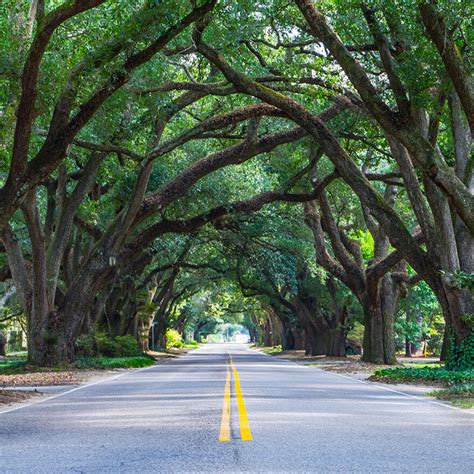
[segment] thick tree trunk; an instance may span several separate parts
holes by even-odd
[[[378,280],[368,278],[366,286],[366,292],[360,299],[364,312],[364,322],[365,328],[364,332],[363,351],[362,360],[373,363],[382,364],[396,364],[395,344],[394,335],[394,318],[399,296],[399,285],[389,274]]]
[[[411,357],[412,355],[412,344],[409,342],[408,337],[405,337],[405,356],[407,357]]]
[[[382,323],[383,351],[384,349],[384,362],[387,364],[396,364],[397,362],[396,356],[394,323],[395,321],[395,315],[398,303],[400,290],[400,285],[394,280],[390,274],[386,274],[382,279],[381,288],[381,301]]]
[[[346,349],[345,345],[346,341],[346,336],[343,330],[337,328],[329,331],[327,335],[326,351],[325,352],[326,356],[333,357],[346,357]]]
[[[6,354],[6,337],[1,331],[0,333],[0,356],[5,356]]]
[[[394,314],[383,313],[382,308],[382,302],[380,296],[374,296],[371,298],[366,298],[363,305],[364,315],[364,324],[365,328],[364,333],[362,360],[368,362],[379,364],[396,364],[395,349],[395,344],[393,334],[393,326]]]
[[[293,330],[293,334],[295,342],[295,350],[301,350],[305,349],[306,341],[306,332],[303,327],[298,326]]]
[[[444,361],[446,360],[449,353],[451,343],[451,339],[450,335],[451,333],[450,329],[448,325],[446,325],[444,331],[442,344],[440,356],[440,361]]]
[[[140,351],[144,353],[151,349],[149,343],[150,338],[149,338],[151,326],[153,323],[153,317],[143,313],[138,312],[136,316],[137,332],[137,340]]]
[[[264,327],[263,332],[264,336],[263,337],[263,342],[264,346],[269,347],[274,345],[273,332],[273,328],[272,321],[270,316],[267,316]]]
[[[282,325],[282,329],[281,340],[282,350],[294,350],[295,348],[295,342],[292,330],[289,323],[286,319],[287,318],[283,318],[281,319]]]
[[[79,334],[78,327],[62,323],[55,327],[51,326],[42,334],[40,333],[32,335],[28,338],[28,362],[33,365],[38,366],[50,367],[67,364],[73,362],[75,353],[75,343]],[[57,322],[55,315],[50,315],[50,322]]]
[[[309,330],[311,331],[305,331],[306,336],[305,341],[305,354],[312,356],[322,355],[326,355],[327,349],[327,341],[321,334],[316,331]]]

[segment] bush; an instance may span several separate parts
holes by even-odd
[[[81,336],[77,339],[75,344],[76,350],[76,354],[86,356],[90,356],[97,355],[95,341],[95,335],[87,335],[85,336]]]
[[[140,355],[140,351],[137,342],[135,338],[131,336],[118,336],[114,339],[115,345],[115,356],[120,357]]]
[[[98,357],[102,356],[111,357],[120,357],[135,356],[140,354],[137,342],[132,336],[118,336],[114,338],[111,337],[105,333],[98,332],[92,335],[83,336],[79,338],[76,343],[76,351],[79,356],[88,357]]]
[[[420,368],[410,367],[408,368],[402,368],[380,369],[375,371],[373,377],[375,379],[385,379],[401,381],[439,381],[451,385],[458,383],[473,381],[474,377],[474,370],[451,371],[441,367],[436,368],[424,367]]]
[[[176,330],[172,329],[168,329],[166,332],[166,348],[179,348],[183,347],[182,336]]]
[[[99,332],[95,334],[95,340],[97,355],[101,355],[109,357],[115,357],[116,347],[114,340],[108,335],[104,333]]]

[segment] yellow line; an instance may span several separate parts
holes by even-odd
[[[220,431],[219,440],[221,442],[230,442],[231,438],[230,425],[230,413],[231,408],[230,391],[231,373],[229,367],[227,369],[226,381],[225,385],[223,407],[222,414]]]
[[[240,426],[240,430],[241,436],[242,441],[252,441],[252,435],[250,429],[247,413],[241,389],[239,375],[231,359],[230,358],[230,363],[233,369],[234,379],[238,410]]]

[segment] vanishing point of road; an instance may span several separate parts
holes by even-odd
[[[457,409],[340,375],[302,366],[270,357],[238,344],[209,344],[180,358],[145,369],[122,373],[97,383],[82,386],[34,403],[0,411],[0,472],[62,473],[71,472],[124,472],[129,473],[184,472],[427,472],[474,473],[473,444],[473,416]]]

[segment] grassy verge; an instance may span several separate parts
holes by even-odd
[[[468,409],[474,407],[474,385],[473,381],[468,383],[463,383],[452,386],[446,389],[432,391],[427,395],[451,402],[452,404],[461,408]]]
[[[141,368],[153,365],[155,362],[155,358],[145,355],[139,355],[141,356],[119,357],[79,357],[74,363],[74,367],[81,369],[105,369],[128,368]]]
[[[439,363],[427,363],[411,362],[409,363],[402,363],[403,367],[408,368],[419,368],[417,369],[426,368],[443,368],[445,364]]]
[[[26,356],[8,356],[0,359],[0,374],[13,374],[22,372],[25,370],[26,362]]]
[[[185,348],[191,349],[195,349],[199,348],[199,344],[195,341],[191,342],[189,342],[183,343],[182,347]]]
[[[447,386],[467,382],[471,382],[474,378],[474,369],[459,371],[449,371],[442,367],[428,367],[419,367],[387,368],[376,370],[370,379],[375,381],[392,382],[409,382],[432,383],[438,383]]]
[[[279,346],[269,347],[265,347],[261,349],[262,352],[271,355],[273,355],[280,354],[282,351],[283,353],[281,345],[277,345]]]
[[[6,357],[0,359],[0,375],[9,375],[48,371],[53,372],[70,371],[72,369],[104,369],[127,368],[140,368],[149,366],[155,364],[155,358],[145,355],[137,355],[139,356],[117,357],[78,357],[73,364],[64,366],[49,368],[51,367],[34,367],[26,365],[26,357]]]

